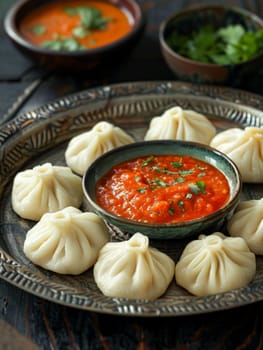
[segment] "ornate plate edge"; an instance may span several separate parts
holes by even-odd
[[[132,301],[120,299],[111,299],[111,303],[108,303],[106,309],[104,305],[91,305],[89,298],[85,295],[75,293],[74,289],[59,289],[57,285],[49,282],[43,285],[36,274],[31,274],[21,265],[13,259],[0,247],[0,276],[8,282],[26,291],[48,300],[59,303],[64,305],[97,312],[130,316],[181,316],[204,313],[241,306],[253,302],[259,301],[263,299],[263,286],[259,283],[255,283],[252,290],[251,286],[247,286],[238,290],[203,298],[189,297],[189,307],[185,307],[186,301],[185,297],[182,304],[179,296],[176,304],[167,306],[158,300],[154,302],[146,301]],[[110,85],[86,90],[81,92],[69,95],[46,104],[32,111],[22,114],[3,126],[0,130],[0,146],[8,142],[17,133],[32,128],[40,119],[44,121],[48,119],[50,115],[55,113],[62,108],[62,113],[64,108],[74,108],[88,98],[92,101],[98,99],[105,100],[105,96],[109,98],[115,95],[119,96],[117,91],[124,91],[131,94],[142,89],[148,93],[157,93],[164,94],[171,92],[218,99],[248,106],[258,109],[263,109],[263,97],[255,94],[236,89],[212,86],[200,85],[194,85],[187,83],[164,81],[157,82],[153,81],[151,82],[123,83]],[[243,302],[239,305],[236,302],[236,296]],[[153,304],[156,306],[155,311],[150,310]],[[207,310],[204,298],[210,306]],[[193,298],[196,300],[193,306]],[[110,309],[107,308],[111,305]]]

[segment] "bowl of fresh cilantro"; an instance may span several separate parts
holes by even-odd
[[[239,8],[222,5],[201,5],[188,8],[172,15],[161,24],[159,32],[160,45],[163,56],[168,66],[179,79],[185,81],[190,81],[193,83],[205,83],[212,84],[238,86],[243,83],[246,79],[257,71],[262,66],[263,58],[263,20],[255,14],[243,9]]]

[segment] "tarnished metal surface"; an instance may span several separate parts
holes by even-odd
[[[136,316],[175,316],[197,314],[227,309],[255,302],[263,299],[263,258],[257,257],[257,273],[253,281],[246,287],[224,293],[206,297],[195,297],[178,287],[174,280],[165,295],[155,301],[117,299],[103,296],[93,281],[92,269],[79,276],[61,276],[36,267],[27,260],[23,252],[23,243],[27,231],[34,223],[21,219],[12,211],[10,194],[14,175],[19,171],[47,161],[60,165],[65,164],[64,153],[67,144],[71,137],[88,129],[100,120],[106,120],[126,129],[137,141],[142,139],[151,119],[172,105],[177,105],[203,113],[214,123],[218,131],[235,126],[243,127],[249,125],[263,128],[263,97],[242,91],[229,88],[193,85],[185,83],[164,81],[159,81],[110,85],[91,89],[74,94],[45,105],[31,112],[25,113],[0,129],[0,213],[1,217],[0,236],[0,277],[22,289],[48,300],[78,308],[103,313]],[[186,243],[182,241],[171,243],[153,241],[152,244],[164,251],[176,260]],[[263,194],[263,185],[244,185],[243,198],[261,198]],[[113,231],[113,239],[126,239],[119,232]]]

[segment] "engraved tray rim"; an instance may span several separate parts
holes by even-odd
[[[234,106],[234,112],[227,117],[237,122],[244,117],[243,125],[254,125],[263,128],[263,96],[232,88],[204,85],[198,85],[176,81],[145,81],[139,82],[121,83],[97,87],[74,93],[45,104],[31,111],[22,114],[4,125],[0,129],[0,196],[3,192],[10,181],[10,175],[14,175],[18,168],[22,167],[30,157],[35,157],[43,148],[43,143],[48,150],[49,137],[53,138],[53,146],[59,144],[69,138],[69,130],[71,135],[79,133],[86,120],[81,115],[83,109],[88,108],[99,111],[99,119],[104,117],[104,112],[120,108],[123,114],[130,113],[134,116],[136,123],[136,113],[141,110],[143,114],[151,108],[155,110],[166,105],[178,96],[186,99],[188,104],[194,103],[196,111],[202,104],[213,105],[229,110]],[[170,296],[153,301],[145,300],[131,300],[106,297],[96,291],[90,296],[78,289],[66,284],[54,283],[49,277],[45,278],[27,265],[19,262],[10,255],[3,241],[3,247],[0,245],[0,277],[8,282],[25,291],[52,302],[68,306],[99,313],[127,316],[159,317],[164,316],[184,316],[224,310],[241,306],[263,300],[263,278],[250,283],[248,286],[222,294],[210,295],[206,297],[182,296]],[[1,213],[0,236],[0,244],[4,229],[3,220],[4,213]],[[18,157],[14,156],[22,143],[26,146]],[[144,102],[149,96],[154,97],[151,107]],[[38,139],[38,134],[45,129],[47,138]],[[34,135],[34,141],[29,145],[25,142]],[[137,96],[137,100],[130,106],[128,102],[132,100]],[[90,122],[99,121],[94,117],[90,116]],[[54,142],[54,134],[59,130]],[[115,105],[116,100],[120,107]],[[163,102],[158,101],[158,96]]]

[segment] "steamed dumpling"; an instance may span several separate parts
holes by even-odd
[[[118,242],[108,242],[101,250],[98,259],[94,267],[94,277],[99,289],[107,296],[134,299],[156,299],[165,292],[174,276],[174,262],[170,257],[156,249],[149,246],[149,238],[139,233],[135,233],[128,241]]]
[[[227,225],[228,232],[232,236],[239,236],[244,238],[248,245],[251,251],[259,255],[263,255],[263,198],[258,200],[250,200],[241,202],[236,209],[235,213],[229,221]]]
[[[40,221],[27,232],[26,238],[24,244],[24,253],[33,263],[51,271],[62,274],[69,274],[76,275],[81,273],[93,266],[98,256],[99,251],[102,247],[109,239],[109,232],[103,220],[93,213],[89,212],[81,212],[78,208],[68,207],[60,211],[53,213],[48,213],[43,216]]]
[[[176,266],[175,272],[175,276],[177,284],[183,287],[191,293],[198,296],[204,296],[224,292],[247,285],[254,277],[256,270],[256,265],[255,254],[250,251],[244,239],[239,237],[227,237],[221,233],[217,232],[208,236],[200,235],[198,239],[187,244]]]
[[[233,128],[218,133],[212,140],[210,144],[213,147],[224,153],[235,162],[240,172],[244,182],[253,183],[259,183],[263,182],[263,129],[255,127],[246,127],[245,129]]]
[[[54,166],[50,163],[46,163],[18,173],[17,174],[14,179],[11,198],[13,210],[21,217],[27,219],[38,221],[42,215],[48,212],[54,212],[69,206],[80,207],[83,199],[82,185],[81,178],[73,173],[69,167],[59,166]]]
[[[163,113],[163,115],[155,117],[151,120],[149,128],[145,135],[145,140],[169,139],[173,139],[197,142],[205,144],[209,144],[210,140],[215,136],[216,130],[212,123],[203,115],[192,110],[185,110],[178,106],[169,109]]]
[[[134,142],[133,138],[122,129],[107,122],[103,121],[96,124],[92,129],[77,136],[71,139],[66,150],[65,155],[65,159],[67,164],[73,171],[82,176],[88,167],[95,159],[113,148]]]

